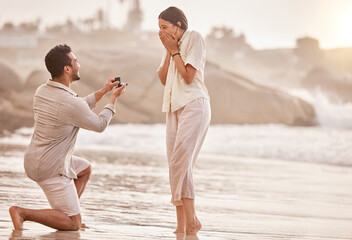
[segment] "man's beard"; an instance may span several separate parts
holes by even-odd
[[[80,80],[80,75],[79,77],[78,73],[74,73],[72,76],[73,81],[77,81]]]

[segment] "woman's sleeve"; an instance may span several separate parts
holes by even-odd
[[[188,47],[187,51],[187,55],[184,61],[185,66],[188,64],[192,65],[195,69],[199,70],[202,65],[202,59],[204,58],[205,50],[205,44],[203,39],[199,32],[192,32],[192,34]]]

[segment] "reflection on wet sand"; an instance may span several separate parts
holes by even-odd
[[[81,239],[80,236],[80,232],[76,231],[57,231],[38,235],[32,232],[23,231],[17,230],[13,230],[10,237],[9,236],[9,240],[28,239],[65,239],[70,240]]]
[[[198,240],[198,239],[200,240],[197,235],[187,235],[179,233],[174,235],[176,235],[176,240]]]
[[[23,170],[23,154],[25,147],[0,144],[0,239],[98,239],[128,239],[199,239],[203,240],[216,239],[251,239],[255,240],[270,239],[309,239],[351,239],[352,210],[352,193],[350,184],[352,180],[352,168],[264,159],[244,159],[232,157],[200,157],[194,176],[196,187],[196,206],[199,218],[204,226],[197,236],[174,235],[176,220],[174,208],[170,203],[167,163],[165,156],[141,153],[129,153],[81,149],[75,154],[90,160],[93,166],[93,174],[81,199],[82,221],[91,228],[74,232],[63,232],[54,230],[33,222],[24,222],[24,231],[12,231],[13,228],[8,211],[9,206],[16,205],[38,209],[49,208],[48,202],[38,186],[26,177]]]

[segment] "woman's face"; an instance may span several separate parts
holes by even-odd
[[[159,19],[159,27],[160,31],[164,31],[170,35],[170,36],[175,35],[176,35],[178,27],[167,21],[160,18]]]

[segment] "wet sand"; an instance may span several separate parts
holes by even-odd
[[[196,238],[173,234],[176,223],[174,207],[170,204],[167,163],[165,157],[161,155],[78,149],[75,154],[91,161],[93,165],[93,173],[81,201],[83,222],[91,228],[74,232],[57,231],[33,222],[25,222],[23,231],[14,231],[7,208],[12,205],[39,209],[49,207],[45,197],[37,185],[25,176],[23,168],[23,160],[24,146],[0,144],[0,239],[210,239],[252,239],[256,240],[277,239],[301,239],[324,240],[352,239],[352,167],[346,167],[263,159],[254,159],[219,156],[201,156],[198,160],[194,175],[196,187],[196,208],[203,227]]]

